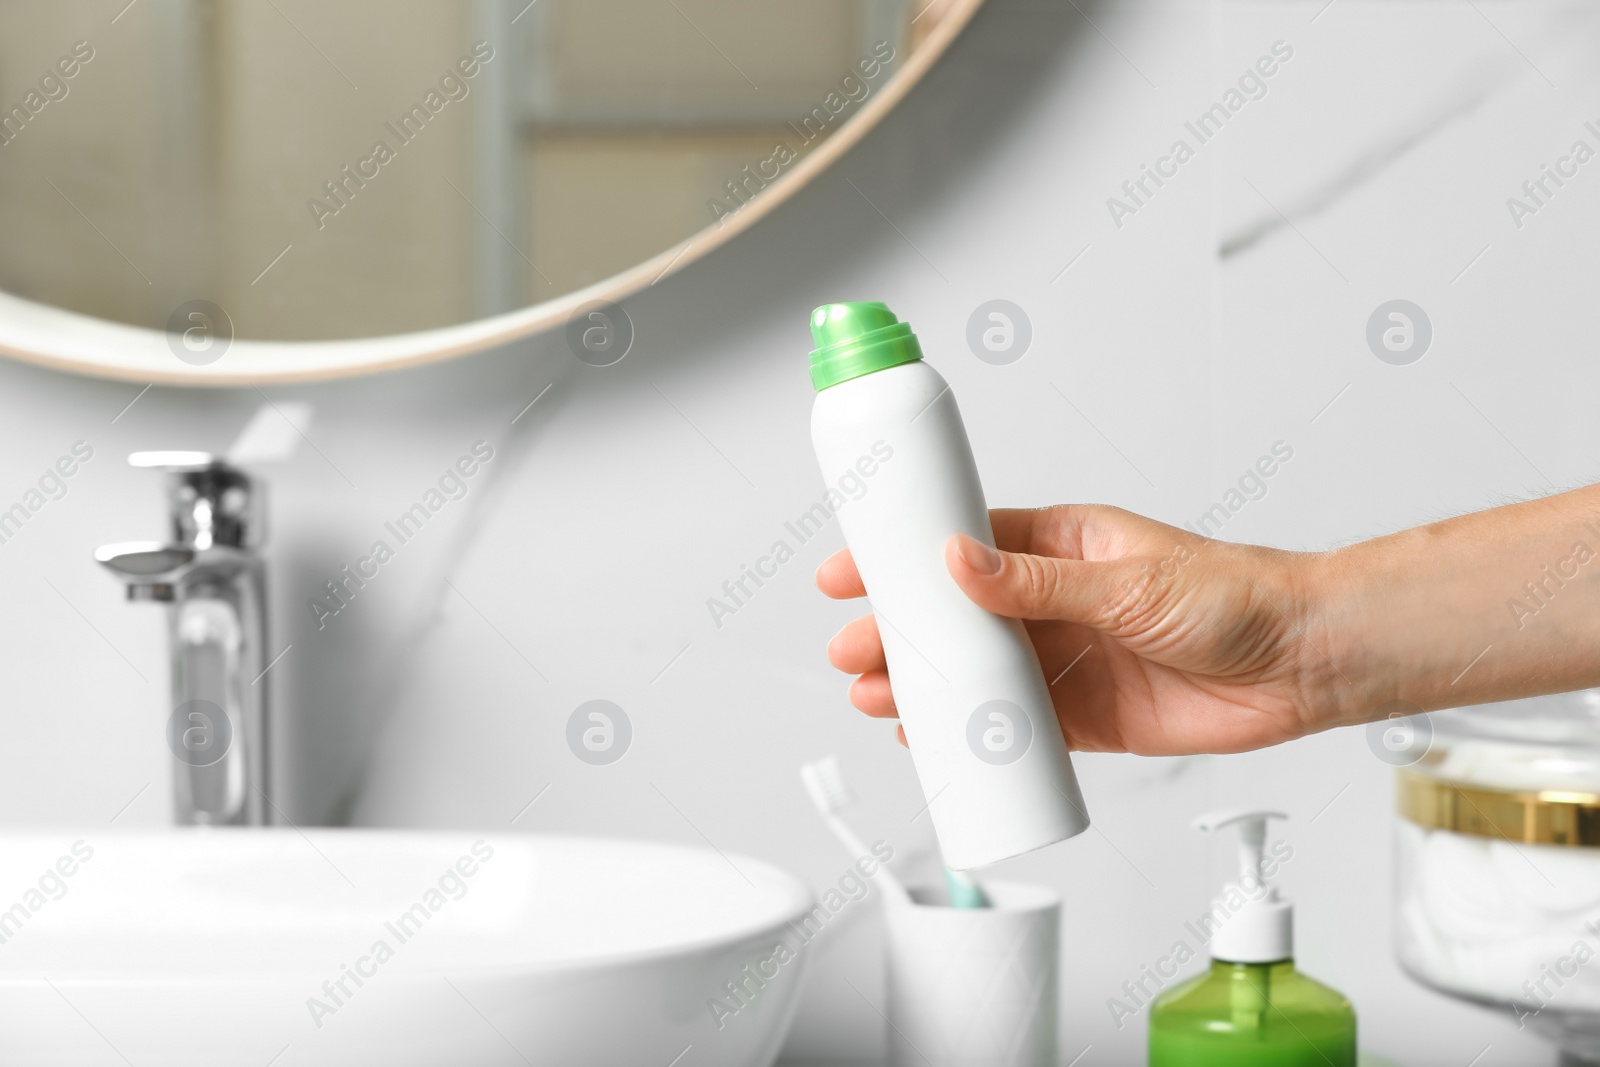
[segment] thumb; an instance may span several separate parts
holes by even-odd
[[[963,533],[956,534],[946,546],[946,564],[953,578],[970,599],[991,613],[1021,619],[1066,621],[1108,631],[1116,629],[1137,583],[1130,581],[1137,567],[1121,561],[1088,561],[1000,551]]]

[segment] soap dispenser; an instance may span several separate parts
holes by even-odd
[[[1209,936],[1210,970],[1157,996],[1150,1009],[1149,1067],[1356,1067],[1356,1020],[1350,1002],[1341,994],[1297,972],[1293,964],[1292,907],[1267,881],[1264,869],[1267,819],[1286,817],[1275,811],[1216,812],[1195,820],[1194,828],[1211,833],[1230,827],[1238,829],[1240,871],[1196,928]],[[1279,861],[1293,854],[1287,847],[1274,846],[1273,855]]]

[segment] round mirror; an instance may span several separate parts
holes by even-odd
[[[659,279],[733,237],[839,155],[899,99],[956,34],[982,0],[343,0],[20,0],[0,7],[0,352],[68,369],[145,380],[212,383],[335,376],[455,355],[556,325]]]

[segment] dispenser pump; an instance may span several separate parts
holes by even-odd
[[[1210,952],[1214,959],[1237,963],[1258,964],[1289,960],[1293,954],[1293,905],[1281,898],[1275,886],[1268,885],[1264,871],[1266,855],[1266,829],[1268,819],[1287,819],[1282,812],[1261,810],[1230,810],[1207,813],[1194,821],[1194,829],[1212,833],[1232,826],[1239,830],[1239,872],[1236,880],[1225,885],[1217,910],[1225,916],[1211,939]]]
[[[1266,821],[1285,817],[1280,811],[1234,810],[1211,813],[1194,821],[1194,828],[1210,832],[1232,827],[1239,832],[1239,869],[1205,919],[1212,959],[1207,971],[1161,992],[1150,1004],[1149,1067],[1358,1067],[1356,1016],[1347,997],[1299,972],[1292,959],[1292,908],[1266,880],[1268,865],[1285,862],[1294,854],[1281,842],[1267,848]]]

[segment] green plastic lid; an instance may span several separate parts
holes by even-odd
[[[907,323],[901,322],[885,304],[878,302],[848,302],[822,305],[811,314],[811,329],[816,349],[811,352],[809,360],[811,378],[817,391],[868,374],[922,358],[920,344]]]

